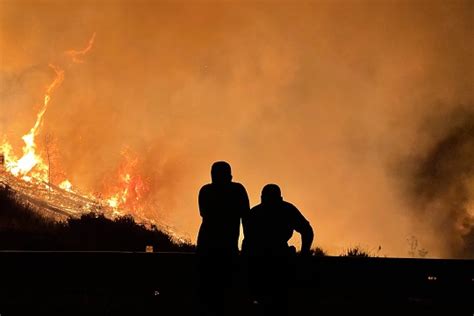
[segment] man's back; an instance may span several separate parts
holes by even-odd
[[[238,254],[238,243],[241,218],[245,217],[249,210],[249,200],[245,189],[241,184],[232,182],[231,166],[222,160],[213,164],[211,170],[212,183],[204,185],[199,192],[199,209],[202,221],[197,240],[200,304],[200,313],[208,315],[225,315],[229,312],[225,305],[232,300],[228,290],[232,288],[236,255]]]
[[[288,240],[292,237],[294,229],[299,232],[304,231],[309,224],[307,221],[295,206],[285,201],[271,204],[260,204],[251,209],[247,224],[248,244],[251,252],[262,254],[284,254],[288,249]]]
[[[240,230],[240,220],[249,209],[249,200],[245,189],[240,183],[231,182],[227,183],[214,183],[208,184],[202,187],[199,193],[199,207],[202,218],[202,223],[199,231],[197,243],[199,252],[225,253],[229,252],[234,253],[238,252],[238,241]]]
[[[300,232],[302,240],[301,253],[308,254],[313,238],[313,232],[310,224],[295,206],[283,200],[280,188],[275,184],[266,184],[262,190],[261,199],[261,204],[252,208],[245,222],[245,237],[243,247],[248,259],[250,292],[253,300],[260,302],[269,315],[285,315],[287,311],[287,295],[288,283],[291,278],[290,262],[292,257],[288,243],[294,231]]]

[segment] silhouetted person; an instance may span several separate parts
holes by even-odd
[[[283,200],[280,189],[276,184],[268,184],[263,188],[261,196],[261,204],[252,208],[246,222],[246,231],[243,249],[249,260],[249,275],[252,295],[254,300],[263,306],[266,315],[286,315],[287,290],[289,278],[289,259],[295,252],[294,247],[289,247],[288,242],[295,231],[301,234],[301,255],[309,254],[314,235],[311,225],[294,205]]]
[[[231,166],[222,160],[213,164],[211,170],[212,183],[204,185],[199,192],[199,208],[202,221],[197,240],[197,251],[199,263],[201,305],[203,314],[216,315],[225,315],[230,313],[223,310],[225,301],[229,299],[226,290],[232,287],[232,280],[235,262],[238,255],[238,243],[240,231],[240,223],[247,215],[250,209],[248,196],[243,184],[232,182]]]
[[[287,245],[295,230],[301,234],[301,254],[308,254],[310,250],[314,235],[311,225],[294,205],[283,200],[280,189],[276,184],[268,184],[263,188],[261,196],[261,203],[251,209],[246,225],[246,237],[244,241],[244,245],[249,253],[260,255],[287,255],[293,250]]]

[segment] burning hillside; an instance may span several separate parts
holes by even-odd
[[[86,201],[73,201],[79,197],[66,196],[59,190],[53,189],[49,199],[37,199],[34,193],[29,191],[29,187],[22,187],[19,191],[4,184],[3,179],[0,183],[0,250],[35,250],[56,251],[60,250],[101,251],[148,251],[153,250],[186,252],[193,251],[194,246],[188,242],[178,239],[167,228],[137,223],[132,216],[128,215],[115,217],[106,216],[103,212],[94,212],[84,213],[79,216],[75,210],[70,211],[67,207],[73,204],[79,209]]]
[[[110,177],[104,186],[103,192],[87,193],[82,192],[68,179],[64,173],[51,173],[52,165],[58,163],[53,154],[52,144],[50,140],[44,143],[45,148],[39,148],[37,140],[45,121],[44,117],[52,101],[54,92],[60,87],[65,78],[65,71],[74,63],[85,63],[84,57],[93,47],[95,36],[95,32],[83,50],[69,50],[64,53],[69,58],[69,64],[62,67],[53,64],[49,64],[50,69],[54,72],[54,77],[45,90],[40,108],[33,126],[22,138],[24,144],[21,155],[17,155],[15,150],[5,136],[0,144],[0,187],[8,189],[16,198],[25,202],[44,216],[60,220],[79,217],[92,212],[101,213],[108,218],[112,218],[131,214],[137,223],[157,226],[180,241],[181,239],[171,228],[146,217],[144,211],[146,207],[146,195],[149,191],[147,183],[137,171],[138,159],[128,150],[122,151],[123,161],[117,169],[117,174]]]
[[[396,1],[346,1],[342,3],[327,1],[277,1],[268,6],[262,1],[227,2],[205,6],[201,1],[5,1],[0,2],[0,153],[4,154],[4,177],[12,187],[27,186],[17,194],[30,195],[50,206],[69,205],[77,214],[99,206],[108,217],[128,213],[138,220],[168,222],[195,241],[201,220],[197,200],[199,188],[209,181],[209,168],[213,161],[226,160],[232,165],[233,179],[245,186],[252,206],[259,203],[262,187],[268,183],[279,183],[286,198],[297,206],[317,231],[317,243],[335,255],[356,243],[370,250],[381,245],[385,256],[411,257],[412,235],[431,257],[453,258],[464,252],[472,226],[473,202],[471,131],[456,137],[456,128],[470,123],[450,123],[448,118],[462,105],[471,110],[474,103],[473,74],[473,1],[415,1],[409,3]]]

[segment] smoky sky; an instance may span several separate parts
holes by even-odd
[[[202,1],[163,2],[159,1],[4,1],[0,5],[0,137],[6,136],[18,152],[22,149],[21,136],[31,128],[45,87],[53,77],[49,62],[65,68],[64,84],[54,93],[41,133],[51,133],[58,139],[62,167],[75,185],[85,191],[100,191],[104,181],[119,166],[123,149],[128,148],[140,158],[139,172],[146,175],[155,205],[146,211],[150,216],[164,220],[194,240],[200,221],[197,205],[197,193],[201,185],[210,181],[210,165],[217,160],[226,160],[232,165],[234,180],[245,184],[253,206],[259,202],[261,188],[268,183],[280,184],[285,199],[295,204],[314,226],[317,244],[335,254],[350,246],[360,245],[370,250],[382,246],[381,255],[408,256],[407,238],[414,235],[433,258],[459,256],[465,249],[463,234],[454,223],[468,218],[472,181],[462,182],[456,174],[473,174],[463,170],[451,175],[445,189],[427,184],[438,180],[425,170],[435,150],[458,127],[441,119],[473,105],[473,3],[468,1],[333,1],[329,2],[239,1],[210,2]],[[433,209],[434,197],[460,185],[466,193],[454,198],[463,210]],[[80,64],[71,64],[63,52],[85,47],[94,31],[96,35],[94,46]],[[464,150],[452,158],[448,150],[441,160],[447,167],[467,159]],[[439,226],[451,227],[439,235]]]

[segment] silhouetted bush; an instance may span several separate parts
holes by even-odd
[[[174,251],[189,252],[194,251],[194,244],[178,242],[169,235],[153,226],[149,228],[135,222],[132,216],[124,216],[112,220],[99,213],[91,213],[83,215],[79,218],[72,218],[64,222],[59,222],[43,217],[27,204],[20,201],[4,187],[0,192],[0,249],[19,250],[57,250],[124,251],[145,251],[146,246],[153,246],[153,251]]]
[[[27,204],[17,199],[12,192],[10,192],[8,188],[0,188],[0,231],[20,229],[24,231],[34,232],[52,229],[55,225],[54,221],[45,218],[37,213]]]
[[[341,255],[341,256],[350,257],[361,257],[366,258],[371,256],[369,252],[363,249],[358,246],[352,248],[350,248],[344,251]]]
[[[317,247],[310,250],[311,257],[312,256],[319,256],[317,257],[327,256],[327,252],[320,247]]]

